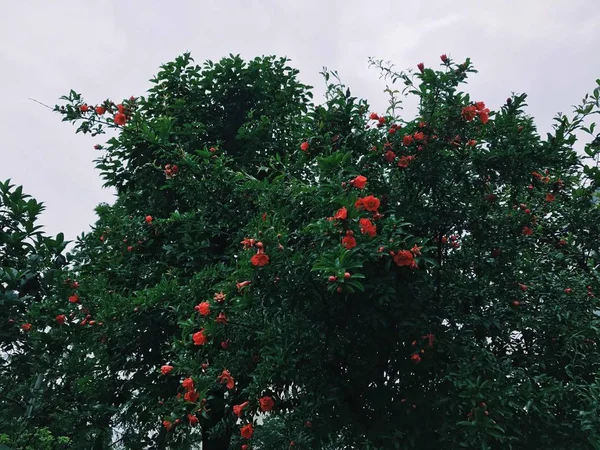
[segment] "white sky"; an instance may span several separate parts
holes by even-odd
[[[511,91],[528,93],[529,113],[535,117],[542,131],[548,130],[556,111],[570,112],[572,106],[595,87],[595,79],[600,77],[600,0],[464,0],[457,2],[438,0],[421,1],[347,1],[169,0],[105,0],[100,2],[65,0],[0,0],[0,129],[0,180],[10,178],[48,207],[42,219],[49,233],[64,232],[71,240],[95,221],[93,209],[100,201],[111,201],[111,192],[103,188],[91,161],[98,155],[91,147],[100,140],[75,134],[73,126],[61,123],[59,116],[27,99],[31,97],[50,105],[73,87],[92,104],[108,97],[117,100],[143,94],[160,65],[189,50],[197,62],[238,53],[247,58],[271,54],[290,57],[303,82],[317,87],[317,95],[323,91],[319,72],[323,66],[337,70],[355,95],[367,98],[375,110],[382,111],[387,104],[377,72],[366,64],[368,55],[394,62],[399,69],[414,67],[419,62],[437,66],[442,52],[458,60],[471,57],[479,73],[472,78],[468,89],[476,99],[495,109],[502,104]]]

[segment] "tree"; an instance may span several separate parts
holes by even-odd
[[[385,114],[370,113],[367,102],[354,97],[332,72],[324,73],[328,88],[324,105],[309,104],[309,88],[299,83],[284,59],[264,58],[245,63],[235,56],[199,67],[186,55],[163,67],[147,97],[89,107],[75,91],[56,110],[94,136],[110,127],[120,132],[100,148],[105,152],[96,162],[107,184],[118,189],[115,205],[100,205],[94,231],[78,240],[70,278],[78,280],[81,320],[76,337],[82,351],[95,355],[77,366],[81,353],[68,353],[60,363],[85,401],[70,406],[95,448],[107,448],[118,428],[124,448],[190,448],[201,440],[204,450],[236,448],[390,448],[583,449],[600,447],[599,427],[597,257],[599,212],[593,201],[599,178],[573,150],[578,130],[595,133],[585,120],[599,111],[599,88],[585,98],[572,120],[559,114],[553,131],[543,140],[524,111],[526,95],[514,95],[496,112],[459,90],[473,70],[469,60],[457,65],[443,54],[441,71],[418,66],[420,71],[396,73],[391,66],[372,60],[388,81],[392,104]],[[400,118],[398,84],[404,84],[403,93],[420,98],[417,118]],[[591,159],[598,156],[595,140],[584,149]]]
[[[38,216],[44,209],[43,205],[24,193],[22,186],[16,187],[8,181],[0,183],[0,303],[2,314],[0,325],[0,443],[27,449],[65,449],[69,439],[63,436],[54,437],[48,428],[52,420],[53,404],[49,402],[50,384],[61,375],[53,370],[54,359],[62,341],[56,333],[45,329],[60,317],[49,316],[54,309],[52,299],[64,290],[59,286],[66,259],[63,253],[66,243],[62,234],[53,238],[45,235],[38,224]]]

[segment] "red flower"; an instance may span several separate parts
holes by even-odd
[[[446,63],[448,60],[448,58],[446,54],[442,54],[440,57],[441,61],[444,63]]]
[[[410,251],[406,250],[401,250],[399,251],[393,255],[393,259],[395,263],[399,266],[410,266],[413,264],[414,258],[413,254]]]
[[[417,364],[421,362],[421,358],[420,355],[415,353],[410,358],[413,363]]]
[[[101,115],[103,115],[106,111],[106,109],[102,106],[97,106],[95,109],[96,114]]]
[[[343,220],[347,219],[347,209],[344,207],[343,207],[336,211],[336,212],[334,215],[334,219]]]
[[[531,236],[533,234],[533,230],[529,227],[528,226],[524,226],[522,230],[522,234],[527,236]]]
[[[357,177],[350,181],[350,184],[356,188],[361,189],[365,187],[367,180],[367,178],[361,175],[357,176]]]
[[[167,375],[173,370],[173,366],[169,365],[165,365],[161,366],[161,372],[163,375]]]
[[[489,109],[485,109],[485,110],[479,112],[479,117],[482,124],[486,124],[489,120]]]
[[[206,302],[202,302],[196,306],[195,307],[194,309],[200,313],[200,315],[204,316],[208,316],[210,313],[210,303],[205,301]]]
[[[224,312],[220,312],[217,316],[215,320],[216,323],[221,324],[225,324],[229,321],[228,320]]]
[[[145,217],[145,221],[147,224],[151,224],[153,220],[152,216],[149,215]]]
[[[228,339],[224,341],[222,341],[220,345],[222,349],[227,350],[229,348],[231,341],[232,340]]]
[[[527,285],[520,283],[518,283],[519,286],[522,291],[526,291],[528,289]]]
[[[428,341],[428,347],[433,347],[434,341],[435,343],[435,338],[434,334],[430,333],[429,333],[421,337],[424,339],[427,339]]]
[[[474,147],[477,143],[477,141],[473,139],[472,139],[467,142],[467,146]]]
[[[184,396],[184,400],[192,403],[196,403],[197,402],[199,398],[199,394],[197,391],[193,390],[188,390],[185,394]]]
[[[555,200],[555,196],[551,193],[549,193],[545,196],[545,200],[549,202],[551,202]]]
[[[64,314],[59,314],[61,315],[57,315],[55,319],[59,325],[63,325],[65,323],[66,317]]]
[[[346,235],[341,241],[342,246],[349,250],[353,248],[357,245],[355,238],[351,235]]]
[[[240,433],[243,438],[248,440],[252,438],[254,431],[252,424],[248,424],[240,428]]]
[[[204,329],[201,330],[193,334],[192,337],[195,346],[196,345],[203,345],[207,342],[207,337],[204,333]]]
[[[411,159],[409,158],[411,157],[403,156],[399,158],[397,165],[401,168],[406,168],[409,166]]]
[[[256,242],[255,239],[247,238],[246,238],[240,242],[243,246],[244,249],[249,249],[253,247]]]
[[[371,195],[363,198],[359,198],[355,203],[355,207],[358,209],[364,209],[373,212],[377,211],[380,205],[380,200],[375,197]]]
[[[247,401],[243,403],[238,405],[234,405],[233,408],[233,412],[238,418],[241,417],[241,416],[243,409],[249,405],[249,402]]]
[[[79,298],[78,294],[74,294],[70,296],[69,295],[68,301],[72,303],[77,303],[79,302]]]
[[[240,282],[236,283],[236,288],[239,290],[244,289],[242,288],[246,287],[251,284],[251,281],[242,281],[244,282]]]
[[[414,256],[420,256],[421,254],[420,249],[421,251],[421,247],[418,247],[415,243],[414,245],[410,251]]]
[[[380,127],[384,125],[386,120],[385,117],[379,117],[378,120],[378,126]]]
[[[162,423],[164,427],[165,427],[167,431],[170,431],[173,427],[173,423],[167,420],[164,420]]]
[[[417,66],[420,72],[423,73],[424,69],[424,65],[423,63],[419,63]]]
[[[302,151],[306,152],[309,148],[309,143],[305,141],[301,143],[300,147]]]
[[[425,134],[422,132],[420,131],[413,134],[414,141],[415,140],[421,141],[425,139]]]
[[[226,296],[227,295],[223,293],[224,292],[214,293],[214,300],[218,302],[218,303],[222,303],[225,300]]]
[[[464,107],[461,112],[461,114],[464,120],[468,121],[472,121],[475,117],[477,114],[477,110],[475,106],[474,105],[471,105]]]
[[[189,378],[185,378],[182,383],[182,387],[187,391],[195,390],[194,389],[194,382],[192,378],[188,377]]]
[[[372,237],[376,237],[376,228],[375,226],[369,219],[365,218],[361,218],[359,221],[360,230],[362,234],[367,234]]]
[[[372,112],[369,117],[372,120],[378,120],[379,118],[379,117],[376,113]]]
[[[387,162],[393,162],[396,156],[396,154],[392,151],[390,150],[385,153],[384,157]]]
[[[115,124],[122,126],[126,124],[127,119],[124,113],[118,112],[114,117],[113,119]]]
[[[261,267],[267,265],[269,262],[269,256],[263,253],[256,253],[258,254],[253,255],[251,259],[251,263],[255,266],[257,266]]]
[[[265,396],[259,399],[259,403],[261,411],[266,412],[268,412],[272,410],[274,406],[274,401],[272,397],[268,396]]]
[[[26,323],[21,326],[21,327],[23,330],[27,332],[31,330],[32,328],[32,324],[28,323]]]
[[[564,291],[566,294],[570,294],[572,291],[572,289],[570,288],[565,288]]]
[[[482,123],[484,124],[488,123],[490,110],[486,108],[485,107],[485,103],[483,102],[476,102],[474,106],[477,111],[477,113]]]
[[[231,376],[230,372],[226,369],[224,369],[221,375],[219,375],[218,379],[221,384],[225,384],[228,389],[233,389],[235,384],[234,378]]]
[[[191,414],[188,414],[187,416],[190,426],[195,426],[199,423],[198,419],[195,415]]]
[[[403,137],[403,145],[408,146],[412,144],[413,142],[413,137],[409,135],[407,135]]]
[[[80,106],[80,111],[85,113],[86,112],[90,109],[89,108],[87,104],[84,104]]]

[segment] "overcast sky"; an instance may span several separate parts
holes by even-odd
[[[93,209],[99,202],[112,200],[112,193],[104,188],[92,162],[97,154],[92,148],[100,139],[74,134],[75,129],[50,111],[27,99],[31,97],[51,105],[71,88],[82,93],[91,105],[108,97],[116,100],[144,94],[159,65],[188,50],[198,62],[238,53],[245,57],[274,54],[291,58],[303,82],[317,87],[317,95],[323,91],[319,73],[323,66],[337,70],[354,94],[368,99],[375,110],[382,111],[387,104],[377,72],[366,64],[369,56],[393,61],[399,69],[412,68],[422,60],[426,65],[439,65],[439,54],[446,53],[458,61],[470,56],[479,72],[472,78],[468,89],[477,100],[482,100],[493,109],[499,107],[511,92],[528,92],[529,113],[533,115],[542,131],[548,130],[555,112],[570,112],[572,106],[595,87],[595,79],[600,77],[600,1],[592,0],[412,1],[248,0],[107,0],[95,2],[76,0],[0,0],[0,97],[5,104],[0,110],[0,180],[10,178],[48,207],[42,219],[49,234],[63,231],[70,240],[89,228],[95,219]]]

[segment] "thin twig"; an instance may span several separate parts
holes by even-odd
[[[54,108],[51,107],[37,100],[32,98],[28,98],[28,99],[37,103],[49,109],[53,110]]]

